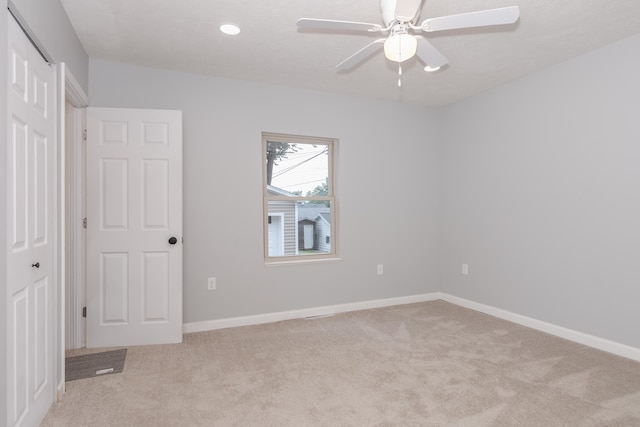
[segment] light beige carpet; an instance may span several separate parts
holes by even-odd
[[[129,347],[123,374],[68,382],[65,397],[52,408],[42,426],[438,426],[640,426],[640,364],[440,301],[348,313],[314,320],[298,320],[185,335],[182,345]]]

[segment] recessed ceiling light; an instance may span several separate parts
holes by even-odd
[[[240,28],[237,26],[233,24],[224,24],[220,26],[220,31],[228,35],[236,35],[240,33]]]

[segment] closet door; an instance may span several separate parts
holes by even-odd
[[[7,402],[8,426],[28,426],[39,425],[54,401],[55,393],[53,339],[55,321],[54,314],[54,220],[55,198],[54,192],[55,150],[53,98],[54,88],[54,70],[41,57],[13,18],[9,15],[7,127],[7,214],[7,318],[8,322],[7,341]]]

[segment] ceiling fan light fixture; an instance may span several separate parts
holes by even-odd
[[[415,37],[405,33],[397,33],[392,35],[385,41],[384,46],[385,57],[391,61],[398,62],[402,62],[414,56],[417,50],[417,41]]]
[[[222,33],[229,35],[238,35],[240,32],[240,28],[237,26],[233,24],[221,24],[219,28]]]

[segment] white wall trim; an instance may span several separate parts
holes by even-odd
[[[398,305],[441,300],[518,324],[581,344],[633,360],[640,361],[640,349],[556,325],[487,305],[475,302],[441,292],[432,293],[343,304],[247,316],[188,323],[183,324],[183,332],[188,333],[208,331],[235,327],[255,325],[310,317],[327,316],[340,313]]]
[[[448,294],[442,292],[441,299],[447,302],[483,313],[518,324],[578,343],[633,360],[640,361],[640,349],[570,329],[515,313],[505,310],[472,301]]]
[[[80,315],[85,299],[85,287],[84,230],[81,222],[84,217],[84,194],[85,190],[84,161],[83,131],[85,127],[84,118],[85,109],[88,105],[88,97],[79,83],[63,61],[59,67],[63,72],[64,90],[64,96],[63,105],[68,102],[72,107],[72,111],[69,117],[64,116],[65,129],[62,142],[68,150],[69,160],[65,168],[68,186],[66,218],[71,226],[67,231],[66,235],[69,252],[67,276],[69,284],[67,294],[65,310],[61,315],[69,320],[64,329],[67,336],[64,346],[72,349],[85,347],[84,319]]]
[[[67,152],[67,249],[67,280],[66,287],[67,293],[66,304],[66,349],[73,349],[85,347],[85,319],[81,316],[82,308],[85,304],[85,265],[86,235],[82,220],[85,216],[84,196],[85,186],[84,161],[85,157],[83,136],[85,108],[77,108],[70,104],[66,120],[67,129],[65,133]]]
[[[82,108],[87,107],[89,102],[88,97],[81,86],[76,79],[69,69],[65,66],[65,91],[66,101],[76,108]]]
[[[65,222],[66,214],[66,189],[65,172],[66,165],[65,124],[65,65],[62,63],[57,65],[50,64],[54,74],[54,92],[55,96],[54,105],[54,124],[55,130],[54,159],[54,173],[53,196],[55,201],[53,222],[54,226],[53,236],[54,242],[54,265],[53,269],[55,280],[53,286],[54,316],[56,324],[53,328],[54,343],[53,348],[54,353],[53,357],[55,385],[55,396],[65,391],[65,307],[66,259],[65,246],[66,226]]]
[[[333,314],[391,306],[429,301],[433,301],[441,299],[441,292],[435,292],[433,293],[374,300],[319,307],[256,315],[204,321],[187,323],[183,325],[183,333],[200,332],[235,327],[255,325],[302,318],[333,315]]]

